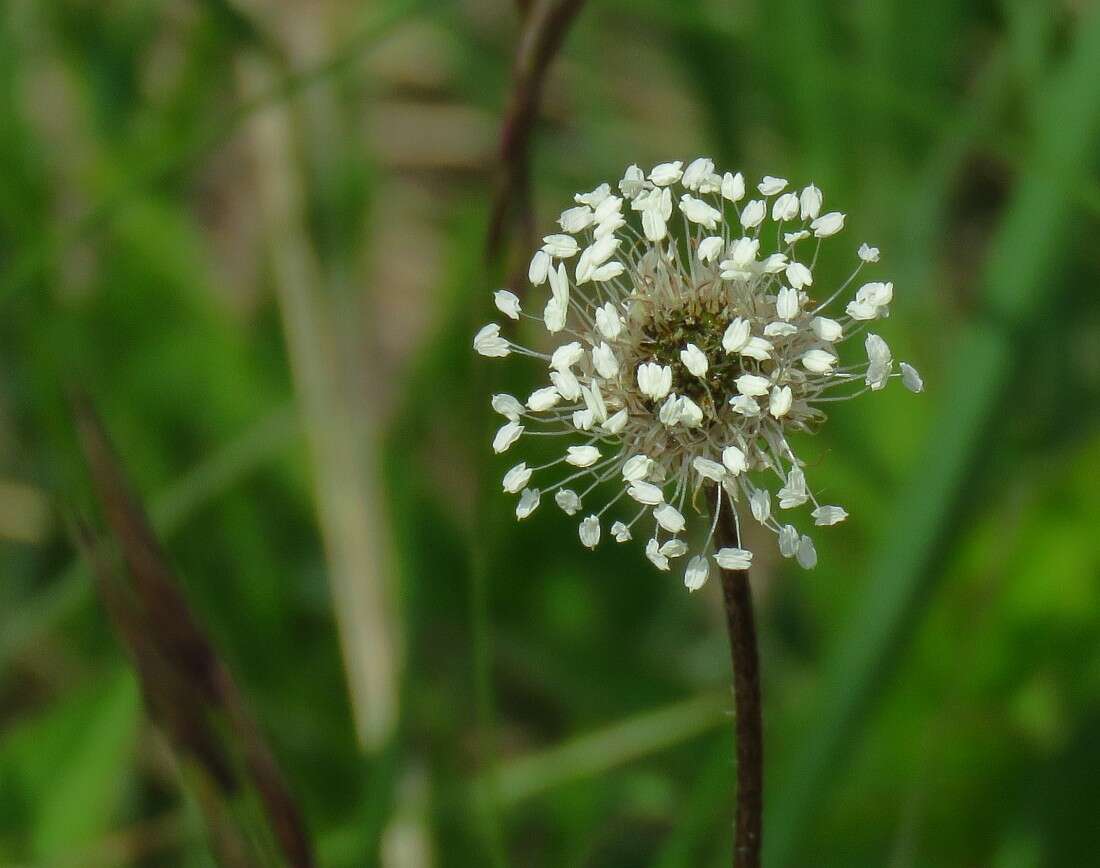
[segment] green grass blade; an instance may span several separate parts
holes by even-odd
[[[962,333],[953,361],[944,368],[956,377],[942,391],[942,410],[928,454],[915,464],[920,472],[900,499],[896,517],[885,525],[891,529],[873,562],[867,597],[849,633],[827,662],[813,736],[780,777],[766,831],[767,864],[773,868],[797,864],[818,810],[827,796],[834,773],[867,716],[879,686],[885,682],[935,581],[935,560],[951,530],[967,478],[967,469],[976,465],[983,434],[994,418],[1011,368],[1014,332],[1045,299],[1054,295],[1058,255],[1072,217],[1072,200],[1066,193],[1097,143],[1100,126],[1100,101],[1095,83],[1100,80],[1100,14],[1094,12],[1083,21],[1067,63],[1047,87],[1047,97],[1036,124],[1035,162],[1046,171],[1025,173],[993,245],[984,280],[985,322]],[[1050,167],[1059,167],[1060,174],[1052,184]]]

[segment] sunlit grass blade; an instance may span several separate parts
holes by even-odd
[[[493,771],[497,793],[503,806],[512,806],[559,786],[589,778],[679,744],[728,721],[730,712],[729,695],[724,693],[706,695],[652,711],[645,712],[553,747],[504,762]],[[475,788],[486,783],[484,778],[475,784]]]

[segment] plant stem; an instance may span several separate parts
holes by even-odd
[[[763,791],[763,755],[762,710],[757,641],[748,571],[720,569],[732,661],[735,717],[737,773],[734,851],[733,868],[759,868],[761,861]],[[727,500],[726,508],[720,510],[716,534],[716,546],[740,548],[740,538],[733,511],[733,504]],[[717,497],[724,497],[723,489],[717,488]]]

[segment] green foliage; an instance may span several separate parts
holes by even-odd
[[[510,4],[308,4],[313,17],[277,3],[11,0],[0,9],[0,864],[23,865],[211,865],[189,775],[167,760],[60,520],[28,525],[12,484],[66,510],[91,503],[65,397],[74,382],[92,394],[179,573],[190,604],[237,677],[303,808],[323,865],[728,866],[733,736],[724,708],[729,658],[714,587],[691,596],[631,547],[582,550],[573,523],[548,505],[519,525],[497,482],[508,463],[488,450],[490,391],[528,392],[539,371],[475,359],[468,344],[500,279],[482,263],[497,134],[517,35]],[[817,183],[850,220],[844,237],[878,244],[898,297],[882,335],[926,374],[925,396],[889,391],[838,409],[820,436],[799,445],[814,464],[813,481],[850,511],[850,520],[819,539],[820,565],[810,574],[763,555],[756,571],[765,680],[770,865],[1077,867],[1094,861],[1100,695],[1100,491],[1100,258],[1100,16],[1087,3],[622,1],[587,5],[551,70],[532,160],[539,235],[571,196],[631,164],[710,153],[723,164]],[[314,468],[277,290],[286,245],[273,242],[258,163],[264,118],[283,110],[296,140],[284,180],[303,193],[297,243],[315,256],[348,418],[362,426],[403,632],[402,720],[389,745],[368,755],[357,744],[335,619]],[[248,62],[268,63],[279,86],[256,96],[242,85]],[[821,280],[840,277],[840,261],[822,257]],[[400,862],[399,847],[434,858]]]

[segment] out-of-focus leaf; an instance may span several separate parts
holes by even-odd
[[[139,695],[133,674],[120,670],[102,684],[93,706],[81,712],[79,719],[79,736],[69,750],[51,757],[53,766],[48,788],[42,795],[32,834],[32,851],[36,859],[48,860],[69,854],[80,846],[92,841],[109,828],[126,777],[120,772],[126,768],[128,755],[132,750],[141,715]]]
[[[834,772],[865,720],[877,692],[889,674],[934,585],[935,567],[957,524],[965,485],[1005,389],[1013,362],[1013,339],[1037,306],[1057,295],[1058,258],[1073,213],[1067,192],[1096,144],[1100,125],[1100,12],[1085,15],[1066,64],[1050,81],[1036,128],[1035,161],[1047,171],[1025,173],[993,245],[984,280],[985,316],[960,336],[953,362],[945,367],[955,375],[942,391],[942,411],[929,454],[917,463],[920,473],[903,494],[871,570],[867,593],[851,629],[827,662],[811,738],[784,773],[774,778],[775,798],[766,833],[766,864],[775,868],[795,864],[808,843],[817,806],[826,798]],[[1059,169],[1052,183],[1051,168]]]
[[[302,868],[313,866],[312,847],[298,807],[269,748],[231,674],[189,608],[173,570],[136,494],[132,492],[91,402],[79,393],[73,401],[78,433],[97,497],[131,579],[129,587],[117,582],[109,563],[86,527],[78,527],[78,542],[93,568],[104,605],[137,670],[148,707],[184,760],[207,818],[212,846],[227,866],[277,863]]]

